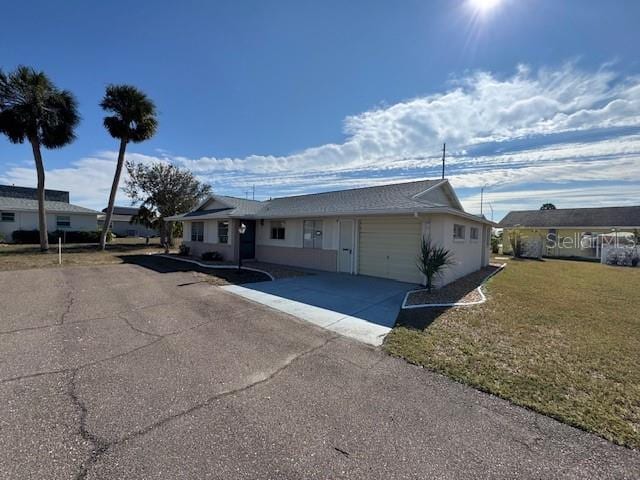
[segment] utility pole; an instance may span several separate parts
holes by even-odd
[[[483,213],[483,194],[485,187],[486,189],[486,183],[485,185],[481,187],[481,204],[480,206],[481,208],[480,214],[482,217]]]
[[[446,147],[446,143],[443,143],[442,156],[442,179],[446,178],[445,177],[445,159]]]

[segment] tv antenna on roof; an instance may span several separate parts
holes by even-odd
[[[445,177],[445,161],[446,147],[446,143],[443,143],[442,154],[442,179],[446,178]]]

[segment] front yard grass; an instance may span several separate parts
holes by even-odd
[[[136,255],[148,253],[159,253],[163,251],[156,240],[152,241],[150,245],[146,245],[145,240],[124,238],[114,240],[114,242],[108,245],[106,251],[100,251],[99,245],[71,245],[63,246],[62,255],[62,266],[97,265],[103,265],[123,263],[123,257],[129,255]],[[51,245],[48,253],[41,253],[38,245],[20,245],[0,244],[0,270],[18,270],[35,268],[58,267],[58,245]]]
[[[640,448],[640,268],[614,267],[597,264],[556,260],[509,260],[506,269],[490,280],[484,288],[490,301],[478,306],[447,309],[422,309],[402,312],[397,327],[386,337],[385,348],[391,354],[442,373],[452,378],[599,435],[613,442],[633,448]]]

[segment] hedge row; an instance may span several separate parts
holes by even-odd
[[[57,243],[58,238],[62,238],[64,243],[99,243],[101,231],[67,231],[57,230],[48,233],[49,243]],[[19,244],[38,244],[40,241],[38,230],[17,230],[12,233],[13,242]]]

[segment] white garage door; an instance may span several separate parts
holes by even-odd
[[[409,282],[418,283],[422,282],[422,276],[416,266],[416,258],[419,252],[422,228],[422,220],[412,217],[382,217],[364,219],[360,221],[359,232],[359,274],[375,276]]]

